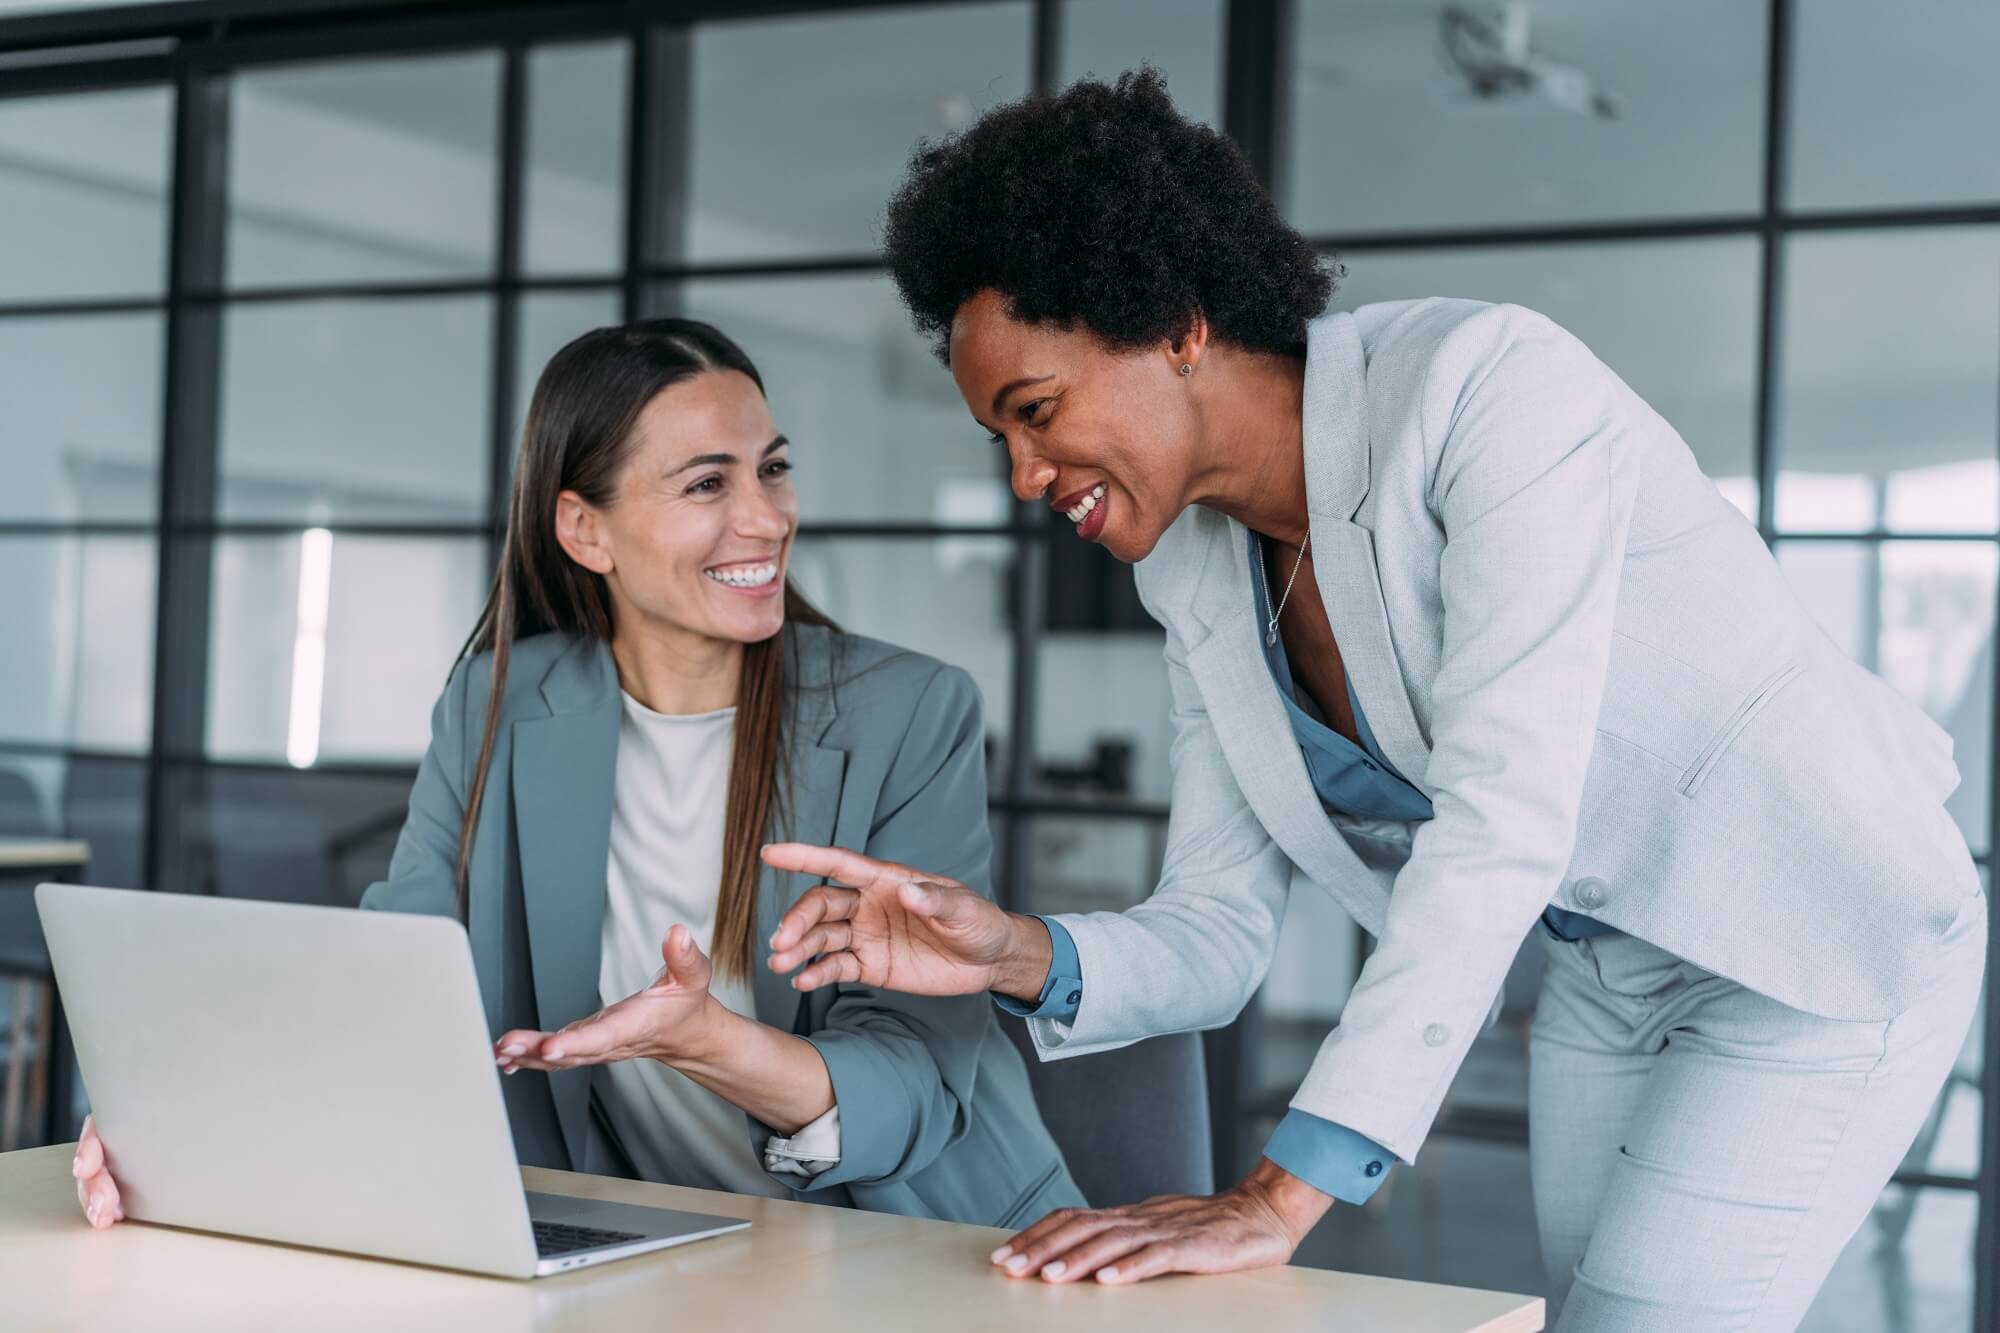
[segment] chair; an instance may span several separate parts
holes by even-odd
[[[0,892],[0,975],[8,994],[4,1083],[0,1083],[0,1153],[26,1146],[29,1127],[41,1125],[47,1095],[51,972],[32,898],[24,886],[9,886]],[[25,774],[10,768],[0,768],[0,835],[47,836],[50,832],[37,789]]]
[[[1158,1194],[1208,1194],[1214,1187],[1211,1129],[1202,1042],[1198,1033],[1164,1035],[1112,1051],[1047,1062],[1038,1059],[1023,1021],[1003,1017],[1000,1023],[1026,1060],[1032,1092],[1045,1122],[1086,1199],[1097,1208],[1130,1204]]]

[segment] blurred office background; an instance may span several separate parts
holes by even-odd
[[[1995,605],[2000,602],[2000,133],[2000,8],[1990,0],[1526,0],[985,0],[969,3],[417,3],[221,0],[117,7],[0,2],[0,832],[87,839],[93,883],[347,905],[385,868],[437,694],[486,589],[519,425],[540,364],[581,330],[637,314],[688,313],[719,322],[758,360],[795,453],[804,520],[794,575],[840,621],[964,665],[985,691],[998,894],[1021,909],[1117,908],[1149,892],[1164,836],[1169,724],[1160,642],[1122,570],[1007,493],[1003,465],[905,319],[875,252],[882,208],[916,139],[955,131],[1000,100],[1153,61],[1184,111],[1237,137],[1294,223],[1346,266],[1337,306],[1440,293],[1527,304],[1566,324],[1678,427],[1717,484],[1764,536],[1827,632],[1951,731],[1965,779],[1952,808],[1983,864],[1991,839]],[[1301,1261],[1521,1291],[1540,1287],[1525,1151],[1525,1034],[1537,985],[1532,943],[1422,1157],[1364,1210],[1336,1209]],[[1808,1328],[2000,1331],[2000,1148],[1982,1023],[1910,1161],[1842,1260]],[[1219,1172],[1247,1168],[1340,1005],[1367,944],[1328,898],[1300,892],[1257,1008],[1207,1043]],[[32,980],[37,960],[23,893],[0,891],[0,957]],[[11,1024],[10,1059],[35,1058],[33,1025]],[[38,992],[2,984],[17,1014]]]

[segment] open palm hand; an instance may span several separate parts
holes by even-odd
[[[552,1033],[526,1029],[509,1030],[495,1044],[495,1057],[504,1074],[523,1068],[551,1071],[642,1058],[666,1060],[690,1045],[693,1034],[702,1029],[711,1018],[710,964],[685,926],[675,926],[662,944],[663,969],[650,986]]]

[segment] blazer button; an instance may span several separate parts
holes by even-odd
[[[1574,899],[1582,909],[1593,910],[1603,906],[1607,898],[1607,887],[1601,879],[1594,877],[1584,877],[1576,881],[1573,886]]]
[[[1076,1005],[1080,1003],[1081,995],[1081,990],[1074,990],[1069,992],[1066,998],[1066,1002],[1071,1005]]]
[[[1448,1028],[1441,1024],[1433,1023],[1426,1027],[1423,1033],[1423,1039],[1428,1046],[1437,1047],[1444,1045],[1449,1039],[1450,1034]]]
[[[1384,1167],[1383,1162],[1379,1161],[1369,1161],[1364,1169],[1364,1174],[1369,1178],[1379,1177],[1383,1173]]]

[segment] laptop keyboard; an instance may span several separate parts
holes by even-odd
[[[533,1219],[532,1227],[539,1256],[544,1258],[602,1246],[624,1243],[641,1239],[644,1233],[601,1229]]]

